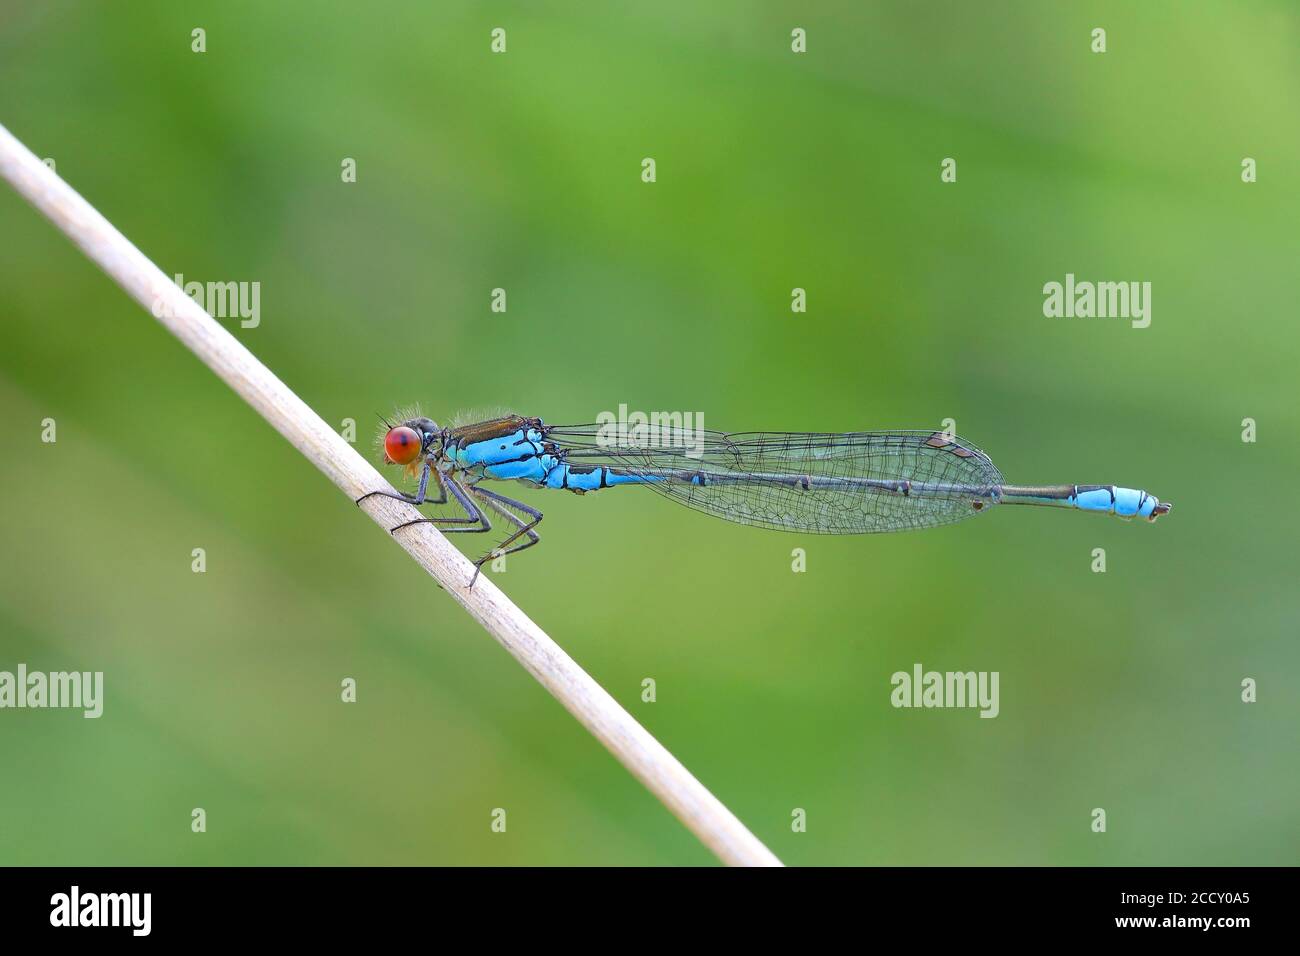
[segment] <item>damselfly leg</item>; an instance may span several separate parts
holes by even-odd
[[[501,542],[489,552],[475,561],[476,571],[470,585],[472,587],[484,563],[490,559],[521,551],[539,543],[540,537],[534,530],[544,516],[542,512],[518,501],[481,487],[476,484],[467,487],[470,492],[481,497],[485,505],[514,524],[517,530]],[[527,522],[511,512],[509,508],[515,508],[530,516],[532,520]],[[513,547],[507,547],[524,535],[528,537],[528,541]]]
[[[426,461],[421,471],[418,488],[415,495],[397,492],[390,492],[381,490],[368,493],[356,499],[355,503],[359,505],[370,497],[381,496],[403,501],[418,506],[425,503],[436,504],[443,504],[448,502],[446,491],[441,481],[441,477],[432,467],[431,463]],[[435,476],[439,497],[430,499],[425,496],[431,475]]]
[[[471,494],[481,500],[484,506],[502,516],[514,525],[516,530],[490,551],[475,561],[475,572],[468,586],[472,588],[481,572],[482,565],[493,558],[521,551],[538,543],[540,538],[534,530],[544,516],[541,512],[523,503],[476,485],[462,486],[453,477],[434,471],[434,481],[439,485],[439,499],[427,499],[431,503],[445,502],[448,489],[465,512],[466,517],[437,517],[421,518],[400,524],[391,529],[392,533],[415,524],[434,523],[445,533],[484,533],[492,530],[492,524],[485,510],[480,508],[471,498]],[[525,521],[510,510],[512,507],[531,517],[532,521]],[[530,539],[522,544],[509,547],[523,535]],[[468,524],[474,527],[443,527],[450,524]],[[399,497],[390,493],[376,492],[389,497]]]
[[[491,530],[492,526],[489,519],[474,503],[455,479],[434,471],[435,480],[439,485],[442,503],[446,501],[446,489],[450,488],[452,495],[465,512],[466,517],[432,517],[415,519],[400,524],[390,529],[390,533],[419,523],[433,523],[437,525],[450,524],[477,525],[476,527],[442,528],[445,533],[484,533]]]

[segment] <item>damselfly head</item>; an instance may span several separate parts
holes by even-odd
[[[441,437],[441,430],[435,422],[420,415],[416,409],[399,413],[396,424],[380,416],[383,426],[380,437],[384,463],[405,466],[408,473],[413,476],[418,473],[421,459],[433,449],[435,444]]]

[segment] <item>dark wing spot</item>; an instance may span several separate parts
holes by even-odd
[[[943,432],[936,432],[926,440],[926,444],[930,447],[945,450],[960,458],[970,458],[975,456],[975,452],[959,444]]]

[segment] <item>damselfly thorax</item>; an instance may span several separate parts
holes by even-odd
[[[693,509],[742,524],[778,530],[825,534],[862,534],[926,528],[955,522],[1002,504],[1054,506],[1154,521],[1172,507],[1143,491],[1107,485],[1009,486],[985,453],[957,436],[928,430],[843,433],[727,433],[699,430],[681,435],[668,428],[641,434],[610,434],[607,425],[547,425],[541,419],[511,415],[445,429],[428,418],[414,417],[388,427],[384,437],[384,461],[406,467],[419,484],[414,495],[377,490],[359,500],[378,494],[417,504],[449,504],[449,494],[464,515],[422,518],[396,526],[393,531],[422,522],[434,523],[446,533],[491,531],[490,512],[503,518],[515,528],[497,547],[477,560],[474,581],[485,561],[536,545],[542,512],[484,486],[488,481],[517,481],[536,487],[584,493],[625,485],[642,485]]]

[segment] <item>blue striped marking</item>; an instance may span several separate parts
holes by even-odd
[[[487,477],[498,480],[520,480],[548,488],[578,491],[592,491],[624,484],[640,484],[663,480],[657,477],[620,473],[607,466],[581,466],[568,464],[561,456],[546,452],[542,433],[534,428],[518,430],[492,439],[483,440],[461,447],[450,443],[445,452],[460,469],[479,470]]]
[[[1077,492],[1070,498],[1072,505],[1081,510],[1113,514],[1124,518],[1141,517],[1148,518],[1153,514],[1158,500],[1141,490],[1109,486],[1101,487]]]

